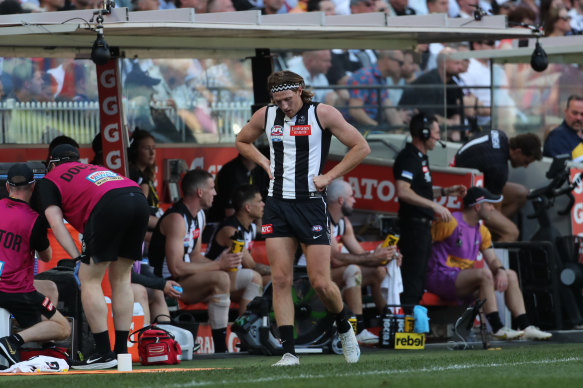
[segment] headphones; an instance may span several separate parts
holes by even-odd
[[[431,133],[429,120],[426,114],[423,114],[423,124],[422,128],[420,132],[420,136],[423,141],[428,141],[431,137]]]
[[[410,130],[411,136],[420,138],[424,142],[430,139],[431,137],[430,120],[426,113],[420,112],[413,117],[410,123]]]

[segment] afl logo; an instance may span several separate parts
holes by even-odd
[[[281,142],[283,139],[283,127],[278,125],[276,125],[271,128],[271,138],[272,142]]]
[[[319,232],[323,230],[322,226],[320,225],[314,225],[312,228],[312,232]]]

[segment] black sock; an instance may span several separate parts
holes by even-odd
[[[115,339],[114,352],[117,354],[123,354],[128,353],[127,342],[128,341],[129,331],[125,331],[115,330]]]
[[[291,325],[278,326],[280,336],[280,340],[282,345],[284,354],[288,353],[296,355],[295,350],[295,342],[293,332],[294,334],[294,327]]]
[[[528,318],[526,314],[522,314],[515,318],[515,319],[517,326],[520,330],[524,330],[526,327],[530,326],[530,323]]]
[[[16,343],[18,346],[19,347],[23,345],[24,343],[24,341],[22,337],[18,334],[13,334],[11,337]]]
[[[346,333],[347,331],[352,329],[352,327],[348,321],[346,308],[345,308],[339,313],[338,313],[335,319],[337,327],[338,332],[342,334]]]
[[[503,327],[503,326],[500,319],[498,311],[494,311],[486,315],[486,317],[492,328],[492,332],[495,333]]]
[[[357,329],[356,331],[358,335],[360,333],[366,328],[364,322],[364,318],[362,314],[358,315],[356,315],[357,323]]]
[[[215,353],[224,353],[227,351],[226,342],[226,328],[221,328],[223,329],[212,329],[212,336],[214,344]]]
[[[95,340],[96,346],[96,352],[100,354],[107,354],[111,352],[111,347],[108,330],[105,331],[100,333],[93,333],[93,336]]]

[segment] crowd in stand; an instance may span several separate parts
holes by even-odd
[[[573,80],[581,78],[581,72],[577,65],[553,65],[542,75],[533,72],[527,65],[494,65],[492,73],[487,59],[453,60],[448,56],[458,51],[507,49],[512,47],[512,40],[484,40],[451,45],[439,43],[421,44],[408,50],[327,50],[296,52],[279,52],[275,60],[275,70],[291,70],[301,75],[316,93],[315,101],[327,103],[340,109],[346,119],[360,130],[406,131],[410,117],[420,109],[438,117],[440,125],[447,124],[449,141],[463,141],[473,132],[490,128],[491,108],[496,110],[496,126],[510,133],[517,131],[516,127],[529,124],[537,114],[559,115],[568,95],[580,92],[581,86]],[[124,60],[123,73],[125,101],[130,105],[128,117],[131,128],[136,126],[150,131],[159,142],[191,142],[201,133],[217,134],[217,118],[211,111],[212,104],[238,102],[253,103],[250,63],[244,61],[205,59],[156,60]],[[509,27],[525,28],[529,25],[542,25],[546,36],[559,36],[580,34],[583,27],[583,0],[535,1],[420,0],[321,0],[223,0],[169,1],[123,0],[116,5],[139,11],[185,7],[194,8],[196,13],[259,10],[265,15],[319,11],[334,15],[380,12],[393,16],[443,13],[450,17],[473,18],[475,11],[507,15]],[[27,101],[96,101],[95,66],[84,60],[39,59],[28,60],[5,60],[2,66],[2,100]],[[0,5],[0,15],[22,12],[48,12],[99,7],[99,2],[67,0],[51,1],[31,1],[5,0]],[[166,107],[176,111],[178,118],[168,118],[165,110],[152,107]],[[189,130],[177,136],[177,119]],[[551,90],[541,90],[539,84],[547,80]],[[494,84],[494,109],[492,103],[490,90],[491,80]],[[18,135],[10,136],[4,142],[18,142]],[[542,125],[549,124],[543,117]]]

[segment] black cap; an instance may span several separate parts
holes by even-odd
[[[12,186],[21,186],[28,185],[34,183],[34,175],[32,169],[25,163],[16,163],[9,168],[7,176],[7,182]]]
[[[55,163],[67,161],[77,161],[80,157],[78,149],[73,146],[69,144],[61,144],[54,148],[50,154],[49,163]]]
[[[491,193],[486,189],[481,187],[471,187],[467,192],[463,199],[465,208],[468,208],[473,206],[479,204],[486,202],[491,203],[498,203],[502,201],[503,197],[502,195],[495,195]]]

